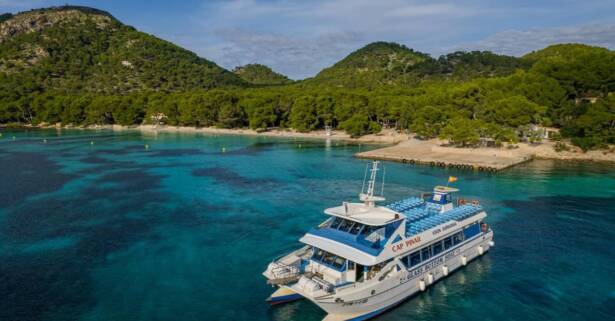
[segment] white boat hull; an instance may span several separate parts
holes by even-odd
[[[384,312],[403,302],[404,300],[425,289],[434,283],[467,264],[469,262],[487,252],[492,244],[492,232],[480,234],[476,237],[419,265],[408,270],[404,270],[391,273],[385,279],[369,285],[358,287],[362,283],[357,283],[349,287],[355,287],[356,291],[345,289],[339,292],[312,298],[305,296],[328,313],[325,321],[342,320],[366,320]]]

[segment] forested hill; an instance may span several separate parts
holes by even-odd
[[[215,64],[173,44],[136,30],[132,27],[123,24],[106,12],[86,7],[65,6],[34,10],[13,15],[3,15],[0,24],[0,89],[4,92],[14,92],[21,96],[32,92],[55,91],[78,93],[90,92],[103,94],[122,93],[145,90],[166,91],[180,91],[245,85],[239,77]]]
[[[560,44],[550,46],[541,50],[530,53],[524,56],[523,59],[532,63],[533,70],[537,72],[558,80],[561,85],[574,97],[601,97],[608,93],[615,91],[615,52],[608,49],[579,44]]]
[[[407,84],[416,79],[417,71],[420,72],[416,66],[432,59],[429,55],[418,52],[396,43],[376,42],[367,45],[357,50],[332,66],[323,70],[312,79],[307,80],[305,84],[312,85],[322,85],[351,88],[364,87],[373,87],[389,85],[398,85]]]
[[[0,16],[0,124],[60,124],[67,125],[164,123],[170,125],[265,129],[275,127],[307,131],[332,126],[356,136],[379,132],[384,126],[414,133],[423,138],[441,137],[459,146],[472,146],[486,139],[499,144],[524,138],[536,126],[560,128],[561,136],[584,149],[606,148],[615,142],[615,52],[604,48],[575,44],[554,45],[521,57],[510,57],[487,52],[456,52],[436,58],[395,43],[376,42],[359,49],[313,78],[289,83],[287,78],[262,65],[250,65],[238,68],[232,73],[186,50],[122,24],[106,12],[84,7],[60,7]]]
[[[513,73],[517,69],[528,69],[532,62],[520,58],[479,51],[467,52],[458,51],[435,59],[427,54],[416,51],[400,44],[384,42],[374,42],[357,50],[332,66],[323,70],[313,78],[302,83],[308,86],[334,86],[344,88],[373,88],[387,86],[413,86],[426,79],[448,79],[465,80],[478,77],[488,77],[508,75]]]
[[[293,82],[288,77],[274,71],[267,66],[260,64],[246,64],[248,65],[240,66],[236,67],[233,71],[238,76],[245,81],[251,84],[256,85],[278,85],[289,84]]]

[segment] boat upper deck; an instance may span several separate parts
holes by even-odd
[[[461,221],[482,211],[481,205],[466,204],[455,207],[447,211],[441,212],[440,204],[429,202],[417,197],[413,197],[395,202],[386,206],[392,210],[406,215],[406,237],[418,234],[424,231],[451,220],[457,221]]]
[[[397,212],[388,207],[380,206],[368,206],[363,203],[344,203],[343,205],[326,209],[325,213],[329,215],[371,226],[381,226],[390,223],[394,221],[403,219],[404,217]]]

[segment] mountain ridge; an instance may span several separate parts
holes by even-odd
[[[258,64],[237,68],[234,73],[169,42],[141,32],[118,21],[107,13],[88,8],[59,7],[6,16],[0,24],[3,36],[0,46],[0,123],[85,125],[100,124],[130,125],[148,123],[186,126],[265,129],[275,127],[306,131],[332,126],[356,136],[379,132],[383,128],[390,127],[426,138],[440,137],[462,146],[472,146],[487,138],[497,144],[525,139],[531,127],[544,126],[561,128],[561,136],[584,149],[603,148],[615,143],[615,52],[604,48],[575,44],[554,45],[521,57],[504,56],[484,51],[456,52],[435,58],[396,43],[375,42],[358,49],[312,78],[286,84],[286,77]]]
[[[132,27],[122,23],[107,12],[85,7],[64,6],[28,11],[14,15],[0,24],[0,70],[8,75],[7,80],[17,86],[22,82],[30,79],[48,90],[71,90],[107,93],[119,93],[140,90],[170,91],[233,86],[246,86],[247,84],[234,74],[210,61],[169,42],[136,30]]]

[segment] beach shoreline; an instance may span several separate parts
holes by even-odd
[[[392,129],[384,129],[380,133],[367,135],[355,138],[340,130],[332,130],[329,135],[325,130],[302,132],[286,129],[275,128],[264,131],[258,131],[250,129],[230,129],[211,127],[205,127],[138,125],[133,126],[113,125],[99,125],[79,127],[52,125],[41,125],[37,126],[24,126],[29,128],[100,130],[127,131],[135,130],[147,133],[197,133],[219,135],[235,135],[263,137],[320,139],[370,144],[380,144],[386,146],[376,149],[357,153],[354,157],[369,159],[374,159],[415,164],[424,164],[433,166],[463,168],[490,171],[499,171],[535,159],[544,159],[574,161],[606,162],[615,163],[615,153],[613,149],[607,150],[596,150],[583,152],[578,148],[570,146],[569,150],[556,152],[555,143],[551,141],[546,141],[539,144],[517,143],[515,148],[498,147],[485,147],[463,148],[443,146],[446,142],[438,139],[420,140],[408,134],[398,132]]]
[[[120,125],[103,125],[81,126],[75,127],[71,126],[47,125],[39,126],[22,126],[26,128],[58,129],[93,130],[134,131],[139,131],[147,133],[154,133],[158,132],[167,133],[196,133],[220,135],[232,135],[264,137],[295,138],[307,138],[354,142],[358,143],[375,144],[393,145],[409,139],[408,134],[399,133],[394,130],[384,130],[377,134],[366,135],[356,138],[351,137],[350,135],[340,130],[333,130],[329,136],[325,130],[319,130],[307,132],[301,132],[288,129],[283,129],[275,128],[264,131],[259,131],[243,128],[233,129],[210,127],[171,126],[139,125],[130,126]]]
[[[424,164],[433,166],[463,168],[490,171],[498,171],[536,159],[602,162],[615,163],[615,152],[611,150],[596,150],[583,152],[577,147],[569,146],[569,151],[555,151],[555,142],[548,141],[537,144],[517,143],[514,148],[499,147],[501,148],[491,147],[463,148],[447,146],[443,146],[446,142],[438,139],[424,140],[411,138],[395,145],[358,153],[354,156],[361,158],[385,160],[416,164]]]

